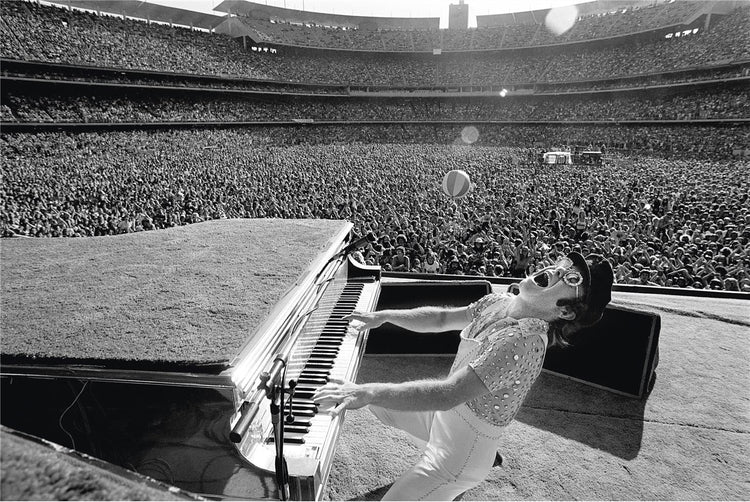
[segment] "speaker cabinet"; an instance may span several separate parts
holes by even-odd
[[[655,370],[658,363],[658,344],[661,320],[660,315],[626,308],[608,306],[600,322],[577,333],[572,341],[572,345],[566,348],[552,347],[548,349],[543,368],[549,372],[631,397],[646,398],[653,387],[655,380]]]

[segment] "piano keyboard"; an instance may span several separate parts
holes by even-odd
[[[301,334],[292,357],[288,363],[288,378],[297,382],[293,397],[287,401],[287,410],[290,400],[292,413],[295,419],[292,423],[285,422],[284,429],[285,433],[284,438],[285,445],[324,444],[331,418],[326,413],[320,413],[312,399],[314,392],[326,383],[329,377],[345,379],[350,377],[349,364],[354,358],[357,347],[358,332],[343,318],[357,309],[365,284],[361,282],[348,282],[342,289],[339,299],[333,304],[323,304],[311,317]],[[267,438],[267,442],[273,442],[273,434]],[[290,451],[286,445],[285,452]]]
[[[285,422],[290,408],[289,393],[285,393],[284,422],[284,455],[288,463],[292,492],[297,492],[293,499],[319,499],[331,466],[336,442],[345,412],[334,418],[318,408],[312,400],[313,393],[331,378],[355,380],[365,348],[368,332],[359,332],[344,317],[355,311],[371,311],[375,309],[380,289],[379,267],[361,267],[348,258],[346,263],[313,288],[326,288],[307,312],[301,312],[293,339],[288,341],[291,349],[287,360],[285,386],[292,380],[297,383],[291,400],[292,422]],[[238,449],[252,465],[271,472],[275,469],[275,449],[273,429],[271,424],[268,398],[255,401],[257,412],[251,419],[251,423],[238,442]]]
[[[349,282],[342,288],[340,298],[334,303],[321,304],[305,326],[288,364],[288,379],[298,381],[292,400],[292,412],[295,418],[295,423],[285,425],[285,455],[290,456],[309,456],[310,450],[326,444],[331,427],[331,417],[325,412],[320,412],[311,399],[316,389],[324,385],[329,377],[349,380],[355,376],[351,363],[359,363],[358,350],[363,347],[358,331],[351,327],[349,321],[342,318],[355,310],[372,309],[367,303],[367,295],[361,295],[366,283]],[[273,441],[273,435],[269,434],[268,440]]]

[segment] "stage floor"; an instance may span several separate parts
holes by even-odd
[[[655,386],[647,400],[630,398],[544,372],[532,389],[515,422],[510,425],[499,449],[505,458],[504,466],[495,468],[487,480],[464,495],[463,500],[746,500],[750,494],[750,393],[750,349],[747,342],[750,324],[750,302],[742,300],[702,298],[615,292],[612,305],[656,312],[661,316],[660,355]],[[325,497],[332,500],[379,500],[399,474],[417,461],[419,453],[404,433],[383,426],[368,411],[348,411]],[[450,368],[451,356],[365,356],[358,381],[392,381],[444,375]]]
[[[128,363],[217,369],[226,366],[262,320],[345,223],[325,220],[224,220],[169,230],[91,239],[5,239],[2,248],[2,361],[58,360],[121,365]],[[465,494],[464,500],[678,499],[741,500],[750,497],[750,394],[746,391],[750,386],[750,301],[654,294],[614,292],[612,305],[648,311],[661,315],[660,356],[655,386],[647,400],[634,399],[544,372],[499,447],[506,460],[483,484]],[[325,497],[332,500],[374,500],[380,498],[399,474],[415,462],[419,454],[403,434],[380,425],[366,410],[348,411]],[[446,374],[452,357],[365,355],[359,381],[394,381]]]

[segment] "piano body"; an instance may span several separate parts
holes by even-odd
[[[370,311],[376,307],[380,286],[380,267],[364,267],[345,253],[325,265],[321,273],[298,291],[299,297],[292,300],[293,315],[271,319],[273,327],[262,334],[269,337],[243,351],[231,373],[239,395],[235,402],[241,403],[233,417],[230,438],[250,464],[267,471],[275,471],[276,447],[268,394],[259,383],[265,368],[274,380],[274,361],[283,360],[283,365],[276,365],[280,384],[286,389],[295,381],[294,393],[287,393],[284,400],[287,413],[282,416],[279,425],[284,427],[283,455],[288,465],[291,498],[297,500],[319,500],[330,469],[339,432],[345,413],[333,418],[328,413],[320,413],[311,398],[316,389],[325,384],[328,377],[355,380],[366,345],[367,332],[357,332],[344,317],[355,310]]]
[[[229,220],[105,239],[15,240],[3,248],[3,278],[2,417],[2,426],[49,440],[180,489],[187,495],[219,499],[279,499],[274,473],[277,450],[270,401],[261,385],[264,372],[275,372],[273,378],[287,388],[292,380],[297,384],[290,402],[288,392],[284,400],[295,419],[284,421],[283,453],[289,470],[290,499],[319,500],[323,495],[344,413],[334,419],[317,409],[309,397],[329,376],[355,380],[369,333],[357,333],[342,317],[354,310],[374,310],[380,291],[380,268],[360,265],[347,255],[352,225],[346,222],[299,220]],[[97,276],[119,273],[117,267],[132,254],[141,256],[144,263],[164,254],[167,249],[171,266],[156,279],[146,265],[131,267],[136,282],[155,294],[165,294],[171,283],[200,282],[201,318],[188,308],[145,307],[142,288],[129,305],[105,306],[91,298],[76,298],[56,280],[92,286],[89,296],[105,295],[113,284]],[[256,297],[262,308],[256,324],[239,329],[235,326],[253,315],[232,316],[235,325],[212,330],[212,339],[201,334],[200,323],[225,322],[220,310],[239,298],[245,301]],[[46,261],[50,246],[61,246],[72,262]],[[52,323],[44,302],[57,304],[61,323]],[[97,323],[113,323],[134,331],[125,337]],[[82,313],[85,325],[71,326],[62,321]],[[31,350],[24,340],[32,330],[40,334]],[[140,308],[138,322],[127,323],[134,308]],[[194,305],[182,290],[179,305]],[[154,336],[162,325],[168,336]],[[180,336],[198,325],[197,334]],[[235,250],[230,240],[247,244]],[[44,301],[31,301],[41,293]],[[17,326],[12,319],[26,320]]]

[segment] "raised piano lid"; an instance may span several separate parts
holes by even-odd
[[[63,239],[4,239],[0,275],[3,344],[0,349],[2,376],[15,374],[215,387],[233,387],[230,366],[254,345],[253,336],[266,332],[268,325],[292,303],[296,291],[327,258],[344,244],[353,226],[349,222],[330,220],[235,219],[219,220],[162,230],[104,237]]]

